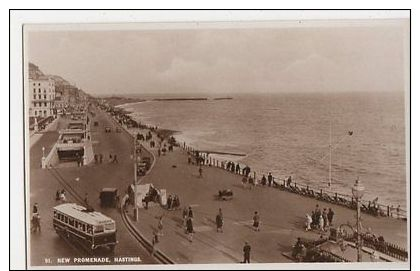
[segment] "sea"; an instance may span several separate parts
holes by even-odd
[[[170,95],[161,95],[157,98],[167,98],[206,97],[208,100],[154,101],[150,95],[136,95],[136,97],[148,99],[148,101],[122,105],[139,122],[177,131],[175,137],[180,142],[201,150],[237,153],[245,156],[218,155],[216,159],[236,161],[248,166],[260,176],[272,172],[273,176],[282,179],[290,175],[297,183],[316,188],[351,195],[351,188],[358,177],[365,188],[364,200],[373,200],[377,197],[379,203],[403,207],[407,206],[407,200],[409,181],[406,168],[408,164],[406,142],[406,123],[405,92],[311,93],[300,93],[274,94],[270,93],[254,94],[204,95],[200,94]],[[331,186],[328,186],[330,158],[331,160]],[[228,97],[233,99],[215,99]]]

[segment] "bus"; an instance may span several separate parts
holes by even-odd
[[[94,211],[73,203],[64,203],[53,208],[54,213],[53,218],[53,226],[57,234],[65,238],[77,241],[79,243],[85,248],[90,250],[94,250],[100,247],[108,247],[112,252],[118,242],[116,239],[116,226],[115,221],[99,212]]]

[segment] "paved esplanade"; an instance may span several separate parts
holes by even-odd
[[[77,192],[83,198],[87,192],[89,203],[97,210],[114,219],[117,224],[117,238],[119,242],[115,249],[115,253],[107,256],[139,256],[144,263],[156,263],[149,255],[131,236],[123,224],[118,209],[101,209],[99,205],[99,191],[105,187],[117,187],[121,196],[133,179],[133,163],[130,157],[132,153],[133,141],[126,133],[116,133],[114,128],[112,133],[104,133],[104,126],[115,127],[113,121],[104,113],[97,110],[95,118],[89,117],[100,122],[98,127],[91,126],[94,152],[103,154],[103,164],[95,165],[92,161],[90,165],[78,168],[75,163],[67,163],[59,165],[57,169],[62,176]],[[64,188],[53,176],[49,170],[40,168],[43,145],[47,154],[58,138],[58,131],[46,132],[30,149],[30,195],[30,213],[34,203],[38,202],[41,219],[42,232],[30,234],[30,258],[33,265],[44,265],[44,258],[52,258],[54,265],[56,257],[78,257],[89,256],[68,244],[55,233],[52,224],[53,213],[51,208],[60,203],[55,201],[55,192]],[[108,157],[110,153],[118,155],[119,164],[108,164]],[[60,118],[56,129],[65,128],[67,121]],[[71,202],[76,202],[71,194],[67,192],[67,199]]]
[[[139,220],[136,224],[138,228],[150,241],[153,231],[157,229],[158,217],[164,214],[163,225],[163,234],[157,247],[178,263],[237,263],[243,260],[242,249],[245,241],[249,242],[252,248],[251,255],[251,262],[269,263],[274,262],[290,262],[280,253],[290,251],[297,237],[319,238],[319,233],[309,232],[304,232],[305,215],[315,209],[315,205],[319,204],[320,208],[331,208],[335,211],[334,225],[350,222],[355,225],[355,211],[339,206],[307,198],[277,189],[266,187],[256,187],[251,190],[243,188],[241,182],[241,177],[218,168],[203,166],[203,178],[199,178],[198,167],[194,165],[189,165],[186,153],[179,148],[162,156],[158,157],[156,148],[151,150],[157,158],[156,164],[149,174],[142,179],[142,183],[153,183],[155,187],[166,189],[168,194],[177,194],[181,202],[181,209],[174,211],[168,211],[155,204],[147,210],[141,209],[139,213]],[[405,221],[383,217],[379,218],[362,214],[364,228],[370,227],[375,234],[384,236],[385,240],[407,248],[407,226]],[[191,205],[194,213],[194,225],[195,233],[193,243],[189,242],[182,226],[182,208],[186,205]],[[235,197],[230,201],[220,201],[214,198],[220,189],[232,189]],[[216,233],[215,218],[219,208],[222,208],[224,217],[224,233]],[[252,218],[255,211],[259,211],[261,219],[261,232],[255,232],[252,228]]]

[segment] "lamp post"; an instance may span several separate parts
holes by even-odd
[[[45,155],[45,148],[43,145],[42,150],[42,156],[44,159]]]
[[[361,184],[359,180],[359,178],[357,178],[353,187],[352,188],[352,192],[353,196],[356,200],[357,204],[357,261],[360,262],[362,261],[362,249],[361,236],[360,232],[361,230],[361,218],[360,205],[360,201],[364,194],[364,188]]]

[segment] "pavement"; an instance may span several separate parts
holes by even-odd
[[[130,156],[132,152],[132,138],[125,133],[114,133],[115,129],[110,133],[104,133],[104,126],[114,127],[114,122],[103,112],[97,111],[94,119],[99,121],[99,127],[91,127],[95,153],[102,153],[104,157],[103,164],[91,164],[78,168],[75,163],[67,163],[58,166],[57,170],[60,174],[82,198],[88,193],[89,202],[94,208],[115,220],[117,227],[117,238],[119,242],[113,254],[106,254],[106,256],[117,256],[126,257],[133,256],[142,258],[142,264],[151,264],[156,262],[130,234],[123,224],[120,213],[117,209],[102,209],[99,205],[99,191],[105,187],[114,187],[119,189],[121,195],[133,180],[133,163]],[[38,203],[41,217],[41,224],[42,232],[29,234],[30,264],[34,266],[53,264],[57,264],[57,258],[67,257],[71,258],[89,256],[78,248],[73,246],[65,241],[56,234],[52,225],[52,208],[60,203],[55,201],[55,192],[64,188],[48,169],[41,169],[42,147],[45,147],[45,153],[47,154],[58,138],[58,130],[65,127],[67,120],[59,119],[55,130],[47,131],[32,145],[30,151],[29,188],[29,202],[31,210],[34,203]],[[107,157],[110,153],[117,154],[119,164],[109,164]],[[71,202],[78,202],[68,192],[67,199]],[[45,262],[51,259],[51,263]],[[103,256],[105,252],[99,255]]]
[[[197,166],[188,164],[186,152],[180,148],[159,157],[157,153],[157,148],[152,149],[148,148],[157,158],[154,167],[149,174],[142,179],[142,183],[151,183],[158,188],[167,190],[167,195],[176,194],[180,197],[181,205],[180,210],[168,211],[157,205],[152,206],[148,210],[140,209],[139,220],[136,224],[138,230],[151,240],[153,231],[157,229],[158,217],[163,216],[163,233],[157,247],[177,263],[237,263],[243,260],[242,249],[245,241],[249,242],[252,248],[251,257],[251,262],[258,263],[276,263],[291,262],[282,253],[290,251],[297,237],[316,239],[320,237],[320,232],[304,232],[305,213],[311,213],[317,203],[322,208],[331,208],[335,211],[334,225],[355,221],[355,211],[347,208],[303,197],[292,193],[269,187],[243,188],[241,184],[241,176],[213,167],[204,167],[202,179],[199,175]],[[369,228],[378,235],[383,235],[386,240],[407,249],[407,226],[405,221],[384,217],[377,217],[362,215],[362,223],[365,229]],[[182,225],[182,210],[183,206],[192,206],[194,217],[193,221],[195,232],[193,243],[188,241]],[[220,189],[231,189],[235,195],[231,201],[219,201],[214,197]],[[219,208],[222,208],[224,219],[224,233],[216,233],[215,218]],[[261,218],[261,231],[256,232],[251,228],[254,211],[258,211]],[[326,238],[329,233],[324,233]]]

